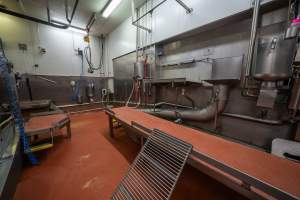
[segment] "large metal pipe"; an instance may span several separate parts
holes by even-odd
[[[149,113],[162,117],[174,119],[180,118],[185,120],[198,121],[208,121],[214,119],[216,113],[220,113],[223,112],[227,103],[229,89],[229,85],[219,84],[213,86],[213,96],[214,94],[213,100],[209,105],[202,109],[198,110],[177,110],[175,111],[173,110],[155,109],[155,113],[153,110],[151,111],[148,110]]]
[[[247,56],[247,60],[245,72],[245,78],[251,75],[252,64],[253,60],[254,50],[256,38],[257,33],[258,21],[260,6],[260,0],[255,0],[254,4],[252,21],[251,32],[248,49]]]
[[[160,103],[155,103],[153,108],[155,112],[155,109],[157,109],[157,107],[165,105],[179,108],[188,109],[192,109],[195,107],[186,106],[178,104],[175,104],[167,102],[158,102]]]

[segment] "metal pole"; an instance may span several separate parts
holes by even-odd
[[[176,2],[182,6],[186,11],[187,13],[191,13],[193,10],[193,9],[188,7],[184,2],[180,0],[176,0]]]
[[[254,4],[253,13],[252,23],[251,32],[249,43],[248,51],[247,56],[247,60],[245,74],[245,78],[246,78],[251,75],[252,64],[254,52],[255,43],[256,39],[258,22],[258,19],[260,7],[260,0],[255,0]]]
[[[68,0],[65,0],[65,9],[66,19],[69,23],[70,25],[72,21],[76,10],[77,6],[79,2],[79,0],[76,0],[73,7],[71,15],[71,18],[69,18],[68,5]]]

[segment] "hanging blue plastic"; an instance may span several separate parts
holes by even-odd
[[[3,49],[0,49],[0,73],[2,76],[4,82],[5,88],[9,98],[11,110],[18,128],[19,134],[23,145],[24,151],[27,155],[31,163],[34,165],[38,164],[38,161],[31,151],[31,149],[29,143],[25,134],[24,123],[24,122],[18,100],[17,95],[14,78],[13,79],[8,70],[7,61],[4,54]]]

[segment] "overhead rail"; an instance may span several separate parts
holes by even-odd
[[[71,15],[71,18],[69,18],[68,5],[68,0],[65,0],[65,10],[66,18],[70,25],[72,21],[76,10],[77,6],[79,2],[79,0],[76,0],[73,7]]]
[[[152,14],[153,11],[167,1],[168,0],[163,0],[152,8],[142,15],[136,19],[134,19],[135,13],[135,4],[134,0],[132,0],[132,18],[132,25],[136,26],[136,27],[149,32],[150,33],[151,31],[152,30],[139,24],[138,22],[147,15],[150,14]],[[193,10],[193,9],[187,6],[183,1],[179,0],[174,0],[185,9],[188,14],[192,12]]]
[[[51,26],[57,28],[64,29],[66,29],[70,26],[66,25],[63,25],[63,23],[60,24],[58,23],[49,22],[38,18],[33,17],[19,13],[6,9],[2,7],[0,7],[0,13],[2,13],[17,17],[31,21],[46,25]]]
[[[93,13],[87,24],[85,28],[80,27],[72,25],[71,24],[75,14],[79,1],[80,0],[76,0],[73,7],[71,14],[71,15],[69,18],[68,5],[67,0],[65,0],[65,7],[66,15],[66,19],[68,23],[60,22],[62,21],[53,20],[51,19],[49,3],[47,0],[47,4],[46,8],[47,12],[47,20],[45,20],[30,16],[10,10],[4,7],[0,7],[0,13],[2,13],[21,18],[27,20],[42,24],[53,27],[62,29],[66,29],[70,27],[76,29],[89,32],[90,29],[92,25],[95,21],[95,13]]]

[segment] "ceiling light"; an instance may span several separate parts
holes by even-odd
[[[111,0],[108,6],[106,6],[106,7],[102,14],[103,17],[106,18],[111,14],[116,7],[120,4],[121,0]]]
[[[83,30],[78,29],[71,27],[69,27],[68,30],[74,32],[82,34],[87,34],[87,32]]]

